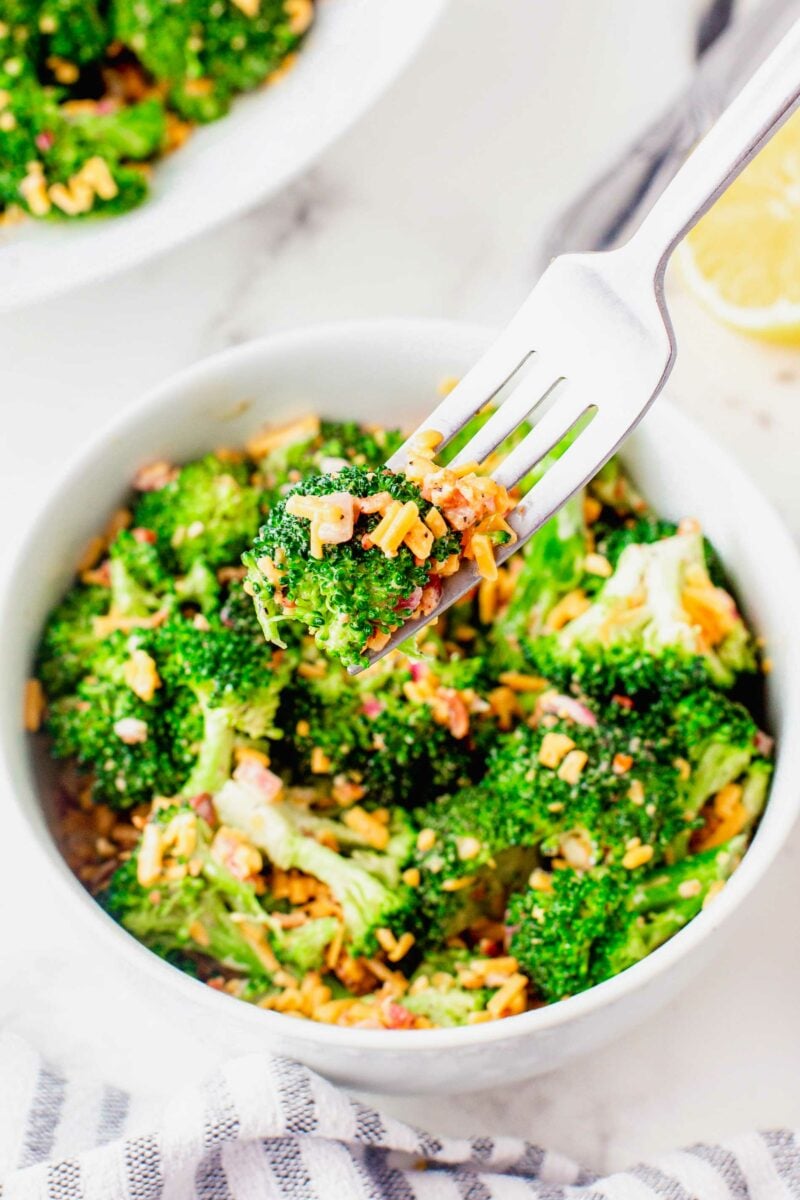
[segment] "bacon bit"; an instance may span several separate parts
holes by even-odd
[[[114,732],[121,741],[128,745],[143,744],[148,738],[148,727],[147,722],[138,718],[129,717],[118,720],[113,727]]]
[[[615,775],[620,776],[625,774],[631,769],[634,760],[631,755],[619,752],[614,755],[612,762],[612,770]]]
[[[124,665],[123,672],[126,683],[135,694],[146,703],[152,701],[156,690],[161,687],[161,681],[154,659],[145,651],[141,649],[135,649]]]
[[[407,597],[398,601],[394,610],[399,613],[405,614],[414,613],[419,606],[424,590],[420,587],[416,587],[411,594]]]
[[[383,1025],[388,1029],[410,1029],[416,1026],[416,1016],[402,1005],[393,1000],[386,1000],[381,1006],[381,1017]]]
[[[248,455],[254,459],[259,459],[278,449],[312,439],[320,433],[320,419],[316,416],[310,415],[279,426],[266,428],[249,439],[245,447]]]
[[[538,699],[536,713],[537,719],[544,713],[554,714],[561,719],[568,719],[579,725],[589,728],[595,728],[597,724],[597,718],[588,707],[573,697],[559,693],[551,692],[546,692]]]
[[[626,695],[618,694],[614,694],[612,697],[612,701],[621,707],[627,710],[632,710],[634,707],[634,702],[632,698]]]
[[[432,576],[426,585],[423,589],[419,605],[419,616],[424,617],[429,616],[438,605],[441,599],[443,589],[441,579],[437,576]]]
[[[380,715],[384,708],[383,702],[374,697],[366,697],[362,703],[362,711],[369,719],[374,719]]]
[[[313,774],[329,774],[332,769],[332,763],[329,757],[320,746],[314,746],[311,753],[310,762],[311,770]]]
[[[52,149],[55,142],[55,136],[51,131],[45,130],[35,136],[35,144],[39,150],[45,153]]]
[[[754,744],[757,752],[764,757],[768,757],[772,755],[774,748],[774,738],[763,731],[759,730],[756,734],[754,740]]]
[[[137,527],[132,530],[132,536],[137,543],[152,545],[157,542],[157,534],[151,529],[143,527]]]
[[[233,777],[236,781],[252,788],[259,793],[261,799],[269,803],[276,799],[283,788],[283,782],[280,777],[273,773],[254,757],[249,757],[237,765],[233,773]]]
[[[211,794],[207,792],[204,792],[188,798],[187,802],[200,818],[211,826],[217,825],[218,818]]]
[[[538,756],[538,760],[541,765],[556,770],[568,752],[575,748],[575,742],[565,734],[550,731],[545,734],[542,740]]]
[[[591,606],[591,602],[582,589],[576,588],[563,597],[553,608],[546,619],[545,624],[548,631],[557,631],[563,628],[566,624],[580,616]]]
[[[215,833],[210,850],[211,856],[222,865],[239,881],[249,881],[261,872],[263,865],[263,859],[257,848],[253,846],[241,832],[234,828],[223,825]]]
[[[133,485],[136,490],[146,492],[160,490],[175,479],[179,470],[164,460],[160,460],[140,468],[136,473],[133,480]]]
[[[389,492],[383,491],[359,500],[358,503],[360,512],[364,514],[383,513],[388,506],[392,502],[392,498]]]
[[[438,723],[445,724],[453,737],[460,740],[469,734],[469,711],[464,700],[460,694],[453,689],[439,689],[439,695],[446,693],[442,698],[444,702],[446,714],[446,719]],[[434,712],[434,717],[438,720],[437,712]]]
[[[25,682],[23,701],[23,720],[24,728],[27,732],[36,733],[41,727],[45,706],[45,696],[41,682],[35,678],[30,678]]]
[[[355,803],[362,798],[366,793],[366,788],[360,783],[340,777],[336,777],[332,789],[332,796],[336,803],[343,807],[347,807]]]

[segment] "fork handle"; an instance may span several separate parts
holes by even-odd
[[[645,253],[654,263],[656,275],[663,272],[670,255],[681,240],[791,114],[800,101],[800,24],[797,20],[697,146],[659,198],[629,242],[631,251]]]

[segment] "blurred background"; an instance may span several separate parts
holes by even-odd
[[[684,89],[694,70],[699,15],[709,8],[698,0],[501,0],[454,0],[412,66],[367,116],[278,198],[139,269],[0,317],[0,386],[5,416],[0,445],[0,545],[13,541],[20,514],[35,504],[42,487],[92,432],[161,378],[205,355],[274,330],[338,318],[415,314],[497,325],[507,320],[537,278],[546,232],[575,194],[608,165]],[[797,836],[770,880],[736,923],[735,943],[675,1006],[593,1059],[506,1093],[442,1102],[392,1101],[388,1108],[436,1130],[522,1133],[602,1169],[686,1140],[717,1137],[751,1125],[800,1123],[795,996],[800,985],[800,951],[784,912],[796,902]],[[19,865],[0,844],[0,907],[18,915],[4,922],[0,1019],[68,1062],[90,1059],[117,1081],[168,1093],[177,1078],[204,1072],[224,1047],[201,1046],[125,993],[125,980],[92,980],[84,937],[43,901],[20,905]],[[794,452],[800,433],[800,356],[796,349],[764,344],[732,331],[709,314],[675,273],[669,288],[680,353],[669,397],[728,446],[800,533],[800,498]],[[130,1026],[153,1051],[130,1062]]]

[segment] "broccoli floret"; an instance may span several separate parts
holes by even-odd
[[[156,532],[160,551],[179,571],[187,572],[199,559],[212,569],[235,562],[255,536],[261,515],[260,494],[249,482],[247,469],[243,464],[224,462],[213,454],[181,467],[175,477],[162,488],[144,493],[135,508],[135,524]]]
[[[489,987],[466,988],[458,981],[459,969],[468,969],[472,955],[466,948],[448,949],[429,952],[423,959],[411,977],[409,990],[402,999],[402,1006],[416,1015],[426,1017],[435,1027],[449,1027],[467,1024],[472,1014],[485,1011],[487,1004],[494,991]]]
[[[383,661],[354,678],[341,667],[305,651],[301,669],[305,670],[285,694],[285,710],[281,718],[284,727],[292,731],[292,741],[276,748],[287,768],[309,782],[319,778],[321,770],[328,777],[344,778],[362,790],[367,802],[420,805],[440,794],[479,778],[486,758],[468,731],[457,739],[440,719],[448,704],[463,704],[458,695],[447,690],[452,672],[446,664],[411,664],[405,660]],[[442,690],[433,693],[430,704],[407,696],[405,688],[424,674],[426,681],[442,680]]]
[[[501,918],[509,890],[525,879],[537,860],[529,794],[509,791],[501,797],[489,783],[483,783],[442,797],[415,815],[422,829],[414,862],[420,872],[419,898],[428,940],[434,945],[460,932],[482,916]]]
[[[220,585],[215,572],[201,559],[196,559],[185,576],[176,578],[174,582],[175,593],[180,602],[197,605],[204,614],[210,615],[216,611],[219,605]]]
[[[316,558],[311,534],[312,522],[289,511],[301,497],[347,497],[352,509],[351,497],[364,498],[385,492],[396,501],[415,504],[420,514],[428,510],[420,490],[405,478],[385,469],[374,471],[360,467],[345,467],[335,475],[317,475],[297,485],[287,500],[280,501],[270,512],[251,550],[242,557],[248,569],[248,582],[267,639],[280,645],[279,624],[289,619],[305,626],[325,652],[340,659],[346,665],[365,665],[365,644],[374,633],[388,633],[399,626],[416,607],[437,563],[458,550],[458,537],[448,534],[434,539],[429,559],[419,560],[407,545],[401,544],[392,558],[370,542],[369,535],[383,519],[379,513],[356,515],[346,540],[322,545]]]
[[[676,535],[680,530],[676,523],[648,513],[637,518],[629,517],[623,524],[605,528],[602,525],[596,529],[596,548],[609,562],[615,569],[622,553],[629,545],[651,544]],[[730,584],[719,557],[712,543],[706,538],[704,542],[705,558],[709,577],[715,586],[729,590]]]
[[[535,637],[544,630],[546,617],[560,599],[580,586],[586,579],[584,567],[587,550],[587,534],[583,511],[583,494],[579,493],[571,498],[559,511],[536,532],[521,553],[522,566],[515,579],[514,588],[508,604],[491,626],[488,637],[501,658],[513,653],[514,661],[503,665],[517,665],[519,651],[512,648],[521,637]]]
[[[511,896],[506,920],[511,933],[508,947],[543,999],[551,1003],[602,982],[644,958],[692,919],[715,889],[728,878],[742,857],[745,839],[741,838],[713,850],[687,858],[672,866],[662,867],[638,878],[602,867],[585,873],[568,869],[558,870],[539,881],[539,886]]]
[[[283,929],[275,923],[270,925],[270,942],[275,953],[281,964],[301,977],[310,971],[320,970],[325,964],[325,951],[338,932],[340,922],[334,917],[321,917],[307,921],[303,924],[290,929]]]
[[[376,470],[401,446],[403,438],[399,430],[368,429],[355,422],[315,421],[310,418],[292,423],[282,430],[266,431],[270,437],[270,448],[258,458],[259,469],[264,481],[268,503],[271,507],[287,494],[289,490],[304,479],[320,474],[331,474],[350,464]]]
[[[256,15],[246,14],[231,2],[223,3],[213,14],[207,0],[189,0],[179,5],[163,0],[115,0],[111,13],[112,35],[130,48],[150,73],[169,87],[169,103],[187,119],[203,122],[216,119],[226,112],[235,93],[258,87],[300,43],[303,34],[287,14],[282,0],[263,0]]]
[[[88,664],[99,642],[94,626],[95,618],[104,615],[108,608],[108,591],[103,587],[75,584],[48,618],[39,648],[36,669],[37,677],[41,680],[47,696],[52,701],[71,692],[86,672]]]
[[[86,145],[92,147],[95,153],[112,160],[144,161],[156,156],[162,148],[166,135],[166,115],[162,100],[153,97],[119,109],[94,113],[82,112],[70,115],[66,118],[70,126]]]
[[[296,869],[313,876],[328,886],[341,907],[351,951],[355,954],[369,954],[377,949],[377,931],[387,929],[398,934],[412,929],[415,919],[415,895],[413,889],[400,882],[393,886],[386,882],[385,873],[376,871],[374,862],[339,853],[318,841],[315,834],[319,832],[318,818],[289,801],[266,800],[257,788],[240,779],[228,781],[214,799],[221,820],[243,832],[253,844],[263,851],[274,865],[284,870]]]
[[[737,867],[746,847],[746,837],[738,837],[720,846],[688,857],[673,865],[653,873],[634,887],[614,923],[599,940],[593,952],[592,982],[596,983],[612,977],[646,957],[692,920]]]
[[[730,687],[740,673],[755,669],[754,642],[730,595],[711,583],[706,566],[703,539],[699,530],[693,529],[650,544],[631,544],[624,549],[613,574],[583,613],[565,624],[558,632],[526,643],[528,655],[535,668],[562,687],[578,686],[589,693],[605,697],[621,691],[633,695],[641,691],[677,695],[701,685],[708,678],[720,686]]]
[[[110,609],[113,615],[126,618],[145,618],[172,605],[173,579],[164,566],[158,548],[145,540],[141,540],[130,530],[126,529],[117,534],[109,549]]]
[[[61,696],[50,705],[45,728],[52,738],[52,752],[56,758],[73,758],[91,774],[93,799],[117,809],[125,809],[141,803],[150,803],[154,795],[173,795],[178,789],[184,775],[179,756],[174,753],[163,708],[158,698],[146,701],[136,694],[128,682],[126,666],[141,645],[138,637],[116,633],[105,639],[88,664],[89,671],[70,694]]]
[[[527,889],[510,897],[506,921],[511,932],[509,949],[545,1001],[553,1002],[581,991],[592,985],[593,952],[596,944],[608,929],[621,902],[623,882],[607,871],[583,873],[569,869],[553,871],[548,888]]]
[[[107,912],[134,936],[163,957],[190,952],[210,958],[227,969],[245,972],[268,986],[268,972],[265,956],[259,949],[257,937],[248,937],[246,917],[258,928],[267,918],[251,883],[236,878],[211,854],[212,834],[210,827],[187,805],[166,807],[155,813],[132,857],[118,868],[100,899]],[[157,859],[169,857],[171,871],[155,871],[155,879],[141,860],[152,851],[153,842],[157,844]]]
[[[38,36],[37,50],[42,64],[51,56],[82,66],[90,64],[103,55],[108,39],[108,32],[105,18],[101,15],[100,6],[89,0],[41,0],[35,26]]]
[[[271,654],[263,642],[227,629],[215,620],[201,622],[175,616],[153,632],[151,639],[162,676],[173,694],[186,689],[194,699],[196,707],[187,706],[186,714],[193,732],[197,730],[197,712],[202,720],[202,734],[194,765],[182,788],[184,795],[216,792],[230,775],[232,756],[237,737],[255,743],[278,736],[275,721],[281,690],[287,681],[289,664],[283,657]]]

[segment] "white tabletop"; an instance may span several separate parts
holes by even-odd
[[[4,318],[0,326],[0,381],[4,418],[0,449],[0,546],[12,539],[21,514],[60,463],[114,412],[166,374],[208,353],[274,329],[336,317],[425,314],[502,323],[530,287],[538,232],[549,215],[675,90],[688,70],[684,17],[693,0],[574,0],[573,5],[540,5],[521,0],[454,0],[448,17],[413,67],[370,115],[283,196],[212,235],[113,281]],[[798,1010],[800,943],[794,931],[800,837],[796,835],[763,888],[740,916],[733,940],[680,1001],[592,1059],[507,1091],[443,1100],[385,1100],[393,1111],[438,1131],[521,1133],[601,1169],[621,1165],[647,1152],[755,1126],[800,1123]],[[138,998],[96,956],[85,930],[70,927],[55,900],[28,871],[23,843],[7,822],[0,844],[0,1024],[17,1030],[69,1067],[95,1071],[158,1096],[205,1071],[225,1053],[224,1043],[199,1045]],[[743,341],[714,324],[675,286],[673,308],[681,355],[670,389],[673,399],[731,448],[800,533],[796,454],[800,429],[800,355]]]

